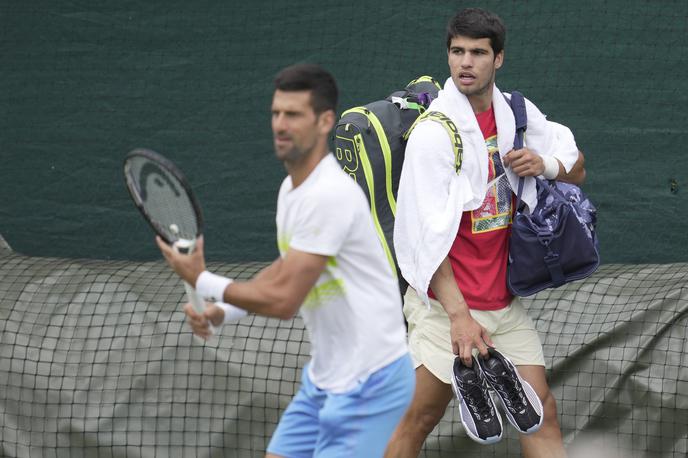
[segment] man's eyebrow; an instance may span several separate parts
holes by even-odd
[[[468,47],[468,48],[464,46],[454,45],[455,46],[450,46],[449,50],[466,50],[471,52],[480,51],[488,52],[488,48],[486,47],[478,46],[472,47]]]

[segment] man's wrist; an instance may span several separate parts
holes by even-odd
[[[199,295],[209,302],[224,302],[224,292],[228,285],[234,281],[229,278],[214,274],[206,270],[201,273],[198,277],[195,288]]]
[[[224,316],[223,323],[235,321],[247,315],[247,311],[231,304],[226,303],[221,301],[214,303],[224,311]]]
[[[559,174],[559,161],[553,156],[542,155],[541,157],[543,162],[544,169],[542,174],[545,179],[551,180],[556,179]]]
[[[449,310],[445,310],[451,322],[463,319],[470,316],[470,310],[466,302],[464,301],[459,303],[458,303]]]

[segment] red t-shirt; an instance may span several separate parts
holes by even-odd
[[[449,253],[449,257],[457,283],[470,309],[487,310],[497,310],[505,307],[512,301],[512,295],[507,287],[506,274],[508,255],[508,247],[514,203],[512,192],[505,175],[489,188],[482,205],[476,210],[463,212],[458,233]],[[498,151],[496,123],[492,106],[488,111],[475,115],[487,145],[489,170],[488,183],[505,172]]]

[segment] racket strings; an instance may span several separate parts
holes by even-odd
[[[184,187],[177,177],[148,158],[139,156],[131,158],[127,170],[127,178],[133,186],[133,190],[137,195],[138,204],[160,234],[169,241],[175,241],[179,239],[194,240],[198,234],[199,223],[194,206]]]

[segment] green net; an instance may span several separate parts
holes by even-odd
[[[5,251],[0,257],[0,455],[11,457],[261,457],[281,414],[298,387],[301,369],[309,356],[308,336],[300,319],[285,321],[249,316],[224,328],[206,343],[192,335],[180,307],[186,296],[178,279],[164,264],[26,257]],[[550,385],[557,403],[564,440],[571,457],[683,457],[688,451],[688,365],[685,338],[688,327],[688,265],[682,264],[634,266],[605,265],[591,278],[523,300],[542,337]],[[476,444],[464,434],[456,404],[452,402],[444,418],[425,443],[421,457],[495,457],[520,455],[518,435],[512,427],[505,427],[505,439],[493,447]],[[251,277],[263,264],[210,264],[215,272],[241,279]]]

